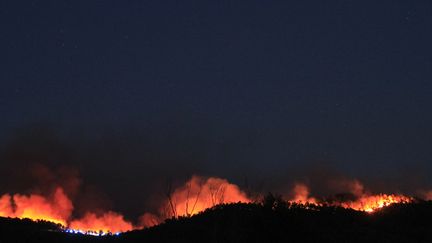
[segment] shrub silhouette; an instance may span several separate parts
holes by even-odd
[[[174,242],[178,243],[187,242],[432,242],[431,234],[432,230],[432,203],[423,201],[407,204],[394,204],[372,214],[338,207],[304,205],[286,202],[280,196],[269,194],[263,198],[262,203],[251,203],[221,204],[191,217],[172,218],[155,227],[125,233],[119,236],[95,237],[80,235],[74,235],[63,233],[61,227],[48,222],[0,218],[0,242],[103,242]]]

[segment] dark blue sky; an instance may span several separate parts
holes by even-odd
[[[322,162],[330,163],[336,168],[356,176],[367,174],[397,176],[403,171],[420,170],[427,177],[432,166],[432,2],[427,0],[405,1],[172,1],[71,1],[4,1],[0,1],[0,115],[1,162],[9,168],[18,163],[68,164],[78,167],[85,180],[101,185],[108,176],[123,181],[124,185],[139,184],[141,179],[151,175],[162,176],[167,167],[170,172],[201,173],[232,178],[241,175],[273,175],[292,168]]]

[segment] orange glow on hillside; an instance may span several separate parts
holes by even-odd
[[[81,218],[71,218],[74,207],[71,201],[61,187],[57,187],[50,195],[32,194],[28,195],[18,194],[5,194],[0,197],[0,217],[25,218],[49,221],[62,225],[64,229],[70,229],[76,232],[82,232],[95,235],[128,231],[138,228],[126,220],[122,214],[110,211],[99,214],[88,212]],[[146,213],[140,218],[142,228],[156,225],[168,218],[183,216],[189,217],[219,204],[228,203],[248,203],[253,201],[238,186],[229,182],[225,179],[213,177],[206,178],[194,176],[181,187],[169,191],[166,195],[166,199],[162,202],[158,214]],[[306,184],[300,183],[295,184],[288,202],[306,205],[307,204],[337,206],[370,213],[395,203],[408,203],[413,201],[413,197],[395,194],[373,194],[366,192],[363,185],[358,180],[345,180],[338,184],[333,184],[348,191],[351,196],[347,199],[331,200],[320,200],[319,198],[310,196],[310,189]],[[432,194],[428,191],[426,199],[432,198]]]
[[[155,215],[150,213],[145,213],[141,218],[141,225],[144,227],[151,227],[161,222],[167,218],[183,216],[191,216],[217,205],[227,203],[239,203],[237,202],[247,203],[252,201],[247,196],[237,185],[230,183],[225,179],[213,177],[205,178],[197,176],[194,176],[182,186],[169,193],[167,200],[162,205],[159,211],[159,215]]]
[[[2,196],[0,202],[0,209],[1,207],[0,216],[22,218],[28,218],[34,220],[44,220],[53,222],[65,226],[73,208],[72,203],[65,194],[62,188],[57,188],[52,196],[48,198],[36,194],[28,195],[30,196],[17,194],[12,196],[6,195],[8,194]]]
[[[301,183],[296,183],[293,188],[294,198],[290,200],[289,201],[293,203],[306,204],[308,203],[313,204],[318,204],[316,199],[312,197],[309,197],[309,189],[305,184]]]
[[[245,193],[241,191],[237,185],[229,183],[227,180],[219,178],[212,177],[205,179],[194,175],[184,186],[177,189],[171,195],[172,208],[169,201],[165,207],[174,211],[177,216],[188,216],[193,215],[219,204],[226,203],[250,202]]]
[[[342,203],[339,205],[345,208],[350,208],[356,210],[369,212],[373,212],[377,210],[395,203],[410,203],[413,199],[409,197],[403,195],[387,194],[379,194],[377,195],[363,195],[355,201]]]
[[[123,216],[117,213],[109,211],[98,217],[95,213],[87,213],[82,219],[70,221],[69,228],[75,229],[79,229],[85,231],[90,231],[97,232],[102,231],[106,233],[109,232],[113,233],[120,232],[125,232],[133,229],[132,223],[125,221]]]
[[[353,209],[358,211],[373,212],[382,208],[390,205],[396,203],[408,203],[413,201],[413,198],[408,196],[393,194],[379,194],[375,195],[364,192],[364,188],[362,184],[356,180],[354,180],[353,183],[350,183],[350,188],[352,189],[352,193],[355,197],[355,199],[348,201],[343,201],[321,202],[315,198],[309,196],[309,188],[305,184],[299,183],[295,184],[293,189],[294,197],[288,201],[292,203],[307,204],[324,205],[336,206]]]
[[[44,220],[59,224],[66,228],[67,227],[84,232],[90,231],[108,233],[125,232],[133,229],[132,224],[124,220],[123,216],[117,213],[110,211],[99,217],[92,213],[87,213],[82,219],[69,221],[73,209],[73,205],[71,201],[64,192],[62,188],[58,187],[50,197],[45,197],[38,194],[24,195],[18,194],[12,195],[6,194],[0,197],[0,216],[5,217],[18,218],[22,219],[26,218],[34,220]]]

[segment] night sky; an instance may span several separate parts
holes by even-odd
[[[245,179],[254,180],[304,175],[313,168],[321,166],[360,178],[390,178],[402,185],[418,178],[431,186],[432,145],[432,2],[428,0],[338,1],[157,1],[150,0],[104,1],[57,0],[53,1],[15,1],[1,0],[0,5],[0,168],[1,182],[0,191],[21,191],[36,183],[27,177],[28,169],[43,165],[53,171],[66,167],[79,173],[84,191],[97,192],[101,202],[130,213],[147,204],[148,194],[160,190],[162,182],[168,178],[186,178],[193,174],[225,177],[239,184]],[[129,191],[139,192],[133,202],[126,200]]]

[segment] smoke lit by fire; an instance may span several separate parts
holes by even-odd
[[[407,203],[412,201],[413,199],[410,197],[402,195],[390,194],[381,194],[377,195],[363,195],[354,201],[341,203],[336,205],[346,208],[350,208],[356,210],[362,211],[371,212],[389,205],[395,203]]]
[[[109,211],[98,217],[95,213],[87,213],[82,219],[74,220],[70,222],[69,227],[73,229],[83,229],[86,231],[100,232],[98,231],[107,232],[122,232],[129,231],[133,229],[132,223],[126,221],[122,215],[115,212]]]
[[[331,200],[319,200],[313,197],[309,197],[309,190],[306,185],[301,183],[295,184],[293,191],[295,196],[289,201],[292,203],[306,204],[325,205],[336,206],[353,209],[358,211],[373,212],[379,209],[392,204],[397,203],[408,203],[414,200],[413,198],[408,196],[403,195],[391,194],[379,194],[375,195],[364,191],[364,187],[359,181],[355,180],[349,183],[350,193],[351,197],[347,199]]]
[[[301,183],[296,183],[293,189],[293,193],[294,197],[290,200],[290,202],[302,204],[310,203],[313,204],[317,204],[317,200],[314,198],[309,196],[309,189],[305,184]]]
[[[58,224],[65,225],[73,209],[72,203],[64,193],[62,188],[57,188],[51,197],[47,198],[40,195],[34,194],[29,196],[17,194],[11,196],[7,194],[2,196],[0,200],[0,216],[22,218],[39,219],[53,222]]]
[[[238,186],[230,183],[224,179],[212,177],[208,178],[203,178],[198,176],[194,176],[182,186],[176,189],[172,192],[168,190],[166,201],[162,205],[159,211],[159,215],[157,215],[146,213],[141,218],[141,224],[146,227],[154,225],[162,221],[166,218],[181,216],[191,216],[203,211],[216,205],[224,203],[251,202],[251,201],[244,192],[240,190]]]
[[[58,187],[51,196],[47,197],[38,194],[24,195],[16,194],[12,195],[6,194],[0,197],[0,217],[27,218],[35,220],[44,220],[59,224],[66,228],[68,227],[85,232],[102,232],[106,233],[110,232],[114,233],[128,231],[133,229],[132,224],[124,220],[122,215],[112,212],[108,212],[99,217],[92,213],[88,213],[81,219],[70,220],[73,208],[72,202],[64,192],[62,188]]]
[[[224,179],[212,177],[207,178],[194,176],[182,186],[174,189],[169,188],[166,193],[166,198],[162,203],[157,213],[145,213],[140,219],[139,227],[126,220],[122,214],[110,211],[100,214],[88,212],[81,218],[72,218],[74,206],[72,202],[61,187],[57,187],[49,196],[37,194],[24,195],[18,194],[5,194],[0,197],[0,217],[28,218],[35,220],[45,220],[60,224],[66,229],[73,229],[66,232],[88,232],[94,234],[99,234],[123,232],[143,227],[149,227],[161,223],[167,218],[194,215],[218,204],[225,203],[235,203],[239,202],[248,203],[254,201],[236,185],[231,183]],[[341,198],[320,198],[311,196],[309,187],[303,183],[296,183],[287,201],[291,203],[338,206],[366,212],[372,212],[394,203],[407,203],[413,201],[413,197],[393,194],[374,194],[367,192],[358,180],[341,181],[349,197]],[[425,199],[430,199],[430,193],[425,193]]]
[[[169,199],[172,202],[167,202],[167,206],[173,211],[174,216],[180,215],[183,216],[188,216],[193,215],[206,209],[214,206],[218,204],[226,203],[247,202],[251,201],[247,197],[245,193],[240,190],[238,186],[230,183],[224,179],[210,177],[206,179],[197,176],[193,176],[184,186],[177,189],[173,192]],[[171,208],[171,203],[173,204],[173,208]]]

